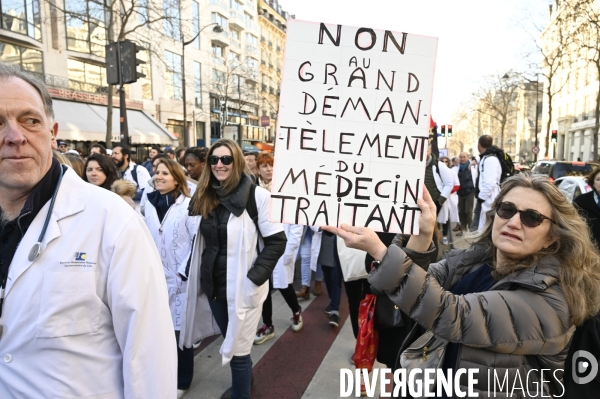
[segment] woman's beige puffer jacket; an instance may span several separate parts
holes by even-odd
[[[545,258],[540,264],[516,272],[499,280],[486,292],[463,295],[453,295],[449,290],[467,274],[486,264],[485,249],[478,244],[466,250],[452,250],[446,254],[446,259],[432,265],[419,267],[397,246],[390,247],[379,268],[371,272],[367,281],[376,289],[385,292],[402,310],[423,327],[448,341],[461,344],[455,368],[479,368],[475,390],[481,398],[488,398],[488,369],[493,377],[494,368],[502,383],[507,369],[509,389],[520,375],[524,388],[527,383],[527,372],[532,368],[524,355],[537,355],[538,367],[552,370],[544,372],[544,380],[549,380],[556,369],[564,369],[564,363],[575,327],[570,320],[570,313],[566,299],[558,282],[558,261],[554,258]],[[506,398],[506,386],[502,395],[497,388],[495,397],[490,386],[490,397]],[[529,379],[530,393],[534,393],[536,389],[532,382],[537,377],[532,373]],[[467,376],[463,374],[460,382],[463,390],[467,388]],[[527,397],[519,390],[515,390],[513,398]],[[414,258],[427,259],[427,256],[419,256],[415,253]],[[555,376],[562,378],[560,370]]]

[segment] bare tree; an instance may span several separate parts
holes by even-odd
[[[243,108],[249,105],[256,105],[258,99],[256,85],[254,82],[258,82],[258,73],[256,65],[251,66],[243,63],[238,60],[221,60],[223,68],[213,68],[209,88],[210,93],[218,96],[223,102],[224,124],[225,126],[227,119],[227,112],[231,109],[237,109],[240,115],[239,132],[239,139],[241,145],[241,115]]]
[[[87,1],[63,0],[62,5],[57,4],[56,0],[45,0],[50,6],[51,14],[66,20],[77,20],[83,25],[87,27],[88,40],[104,44],[131,39],[135,40],[143,30],[144,42],[151,46],[142,46],[151,53],[158,53],[158,49],[153,47],[152,43],[160,43],[164,34],[177,40],[181,40],[182,31],[181,4],[180,0],[116,0],[94,1],[95,9],[90,8]],[[114,86],[109,84],[108,89],[106,136],[106,148],[112,148],[112,123]],[[90,13],[97,20],[104,20],[104,25],[91,23]],[[162,55],[157,58],[162,60]]]
[[[600,10],[596,1],[590,0],[564,0],[562,6],[562,12],[560,21],[566,29],[569,29],[574,38],[575,47],[572,54],[574,58],[581,57],[594,66],[596,73],[596,77],[600,77]],[[594,113],[595,117],[595,124],[593,134],[593,160],[598,162],[598,133],[600,129],[600,80],[599,78],[596,93],[596,101]]]
[[[498,74],[487,76],[479,91],[475,95],[475,99],[478,104],[477,111],[487,116],[492,120],[492,124],[500,137],[500,148],[504,147],[504,137],[507,126],[515,114],[516,108],[516,98],[520,83],[520,74],[513,71],[510,71],[502,75]]]
[[[572,38],[564,21],[567,14],[564,7],[552,13],[550,23],[546,26],[542,26],[533,18],[529,18],[525,29],[531,37],[534,51],[527,56],[533,59],[529,71],[523,75],[529,75],[530,79],[524,76],[523,79],[529,81],[529,90],[534,86],[531,84],[535,82],[535,90],[541,93],[546,97],[548,105],[548,112],[544,139],[545,147],[544,156],[549,157],[551,123],[553,119],[553,99],[568,83],[568,66],[570,65],[569,48],[572,42]],[[566,70],[567,76],[561,81],[561,74]],[[536,104],[535,118],[538,118],[538,104]],[[531,75],[535,76],[535,79],[531,79]],[[536,137],[539,132],[535,131]]]

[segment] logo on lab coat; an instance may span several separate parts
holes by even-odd
[[[86,257],[87,256],[85,252],[77,252],[75,256],[75,260],[78,261],[85,261]]]

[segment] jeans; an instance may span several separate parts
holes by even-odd
[[[233,356],[230,364],[232,379],[232,384],[231,399],[246,399],[250,398],[250,394],[252,379],[252,362],[250,354],[242,356]],[[227,301],[215,301],[209,300],[209,304],[213,315],[222,333],[225,338],[228,322]]]
[[[312,238],[313,232],[310,228],[306,228],[307,230],[299,249],[298,256],[301,260],[302,286],[310,286],[312,269],[310,269],[311,255]],[[316,277],[316,281],[323,281],[323,271],[321,265],[317,263]]]
[[[194,360],[194,349],[184,347],[184,350],[179,349],[179,341],[180,331],[175,331],[177,346],[178,361],[177,378],[177,389],[182,390],[187,390],[190,386],[193,378]]]
[[[470,228],[471,231],[477,231],[479,228],[479,224],[481,211],[481,207],[482,203],[478,201],[476,201],[475,208],[473,215],[473,219]]]
[[[331,267],[327,266],[323,266],[324,279],[330,300],[330,307],[331,311],[337,313],[339,310],[342,288],[343,276],[337,252],[337,243],[335,239],[334,242],[333,248],[334,254],[335,266]]]
[[[465,231],[470,228],[473,220],[474,200],[475,196],[474,192],[463,196],[459,196],[458,208],[459,212],[459,217],[461,228]]]

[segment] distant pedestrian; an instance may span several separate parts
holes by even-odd
[[[75,154],[69,152],[63,155],[69,160],[69,161],[73,169],[77,174],[79,177],[83,178],[84,172],[84,164],[83,160],[79,154]]]
[[[475,194],[475,187],[477,176],[477,167],[473,165],[468,156],[467,152],[462,152],[459,156],[458,176],[460,185],[458,192],[458,207],[460,223],[460,229],[463,231],[468,231],[473,221],[473,214]]]
[[[107,155],[107,151],[105,147],[98,143],[95,143],[90,146],[89,153],[90,155],[96,153]]]
[[[257,160],[258,154],[255,152],[245,152],[244,155],[248,167],[254,176],[258,176],[257,164]]]
[[[592,191],[582,194],[575,198],[574,203],[579,213],[586,221],[591,231],[591,237],[597,247],[600,249],[600,167],[595,167],[591,173],[586,177],[586,181],[589,186],[592,187]]]
[[[87,157],[84,167],[84,175],[83,180],[92,184],[103,188],[107,190],[111,190],[111,186],[118,178],[116,167],[110,157],[95,153]]]
[[[448,233],[448,227],[447,223],[449,216],[449,203],[445,203],[450,196],[454,183],[452,173],[445,163],[439,161],[432,153],[432,148],[430,144],[428,148],[425,172],[424,183],[430,193],[437,208],[438,222],[442,224],[443,236],[441,243],[446,246],[449,242],[447,237]]]
[[[149,159],[142,163],[141,167],[142,166],[147,169],[151,177],[155,174],[152,167],[152,163],[153,161],[161,152],[159,147],[152,147],[150,151],[149,152]]]
[[[477,202],[473,220],[471,230],[479,230],[484,227],[486,220],[486,213],[492,209],[492,203],[500,191],[500,183],[502,175],[502,168],[499,160],[494,153],[500,149],[493,145],[493,138],[488,135],[484,135],[479,138],[478,145],[478,149],[480,153],[480,160],[478,166],[478,176],[476,188],[476,198]]]
[[[127,180],[121,179],[117,179],[110,185],[110,190],[119,196],[129,205],[134,209],[136,208],[135,203],[133,200],[136,194],[136,188],[135,184]]]
[[[136,185],[137,191],[134,201],[138,202],[140,201],[144,190],[148,188],[150,179],[151,177],[147,169],[136,164],[131,159],[131,151],[128,147],[122,146],[117,146],[113,148],[111,157],[115,163],[119,177],[130,181]]]
[[[206,148],[196,147],[190,147],[185,152],[183,165],[185,166],[187,173],[188,177],[196,181],[199,181],[202,174],[205,169],[206,165],[206,158],[208,151]]]
[[[58,151],[59,151],[64,154],[68,151],[68,146],[66,142],[61,140],[59,141],[58,142]]]

